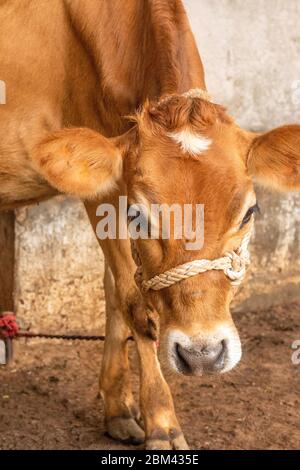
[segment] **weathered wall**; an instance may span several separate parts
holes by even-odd
[[[299,26],[300,4],[299,0],[184,0],[204,63],[209,90],[218,101],[224,103],[242,126],[254,129],[263,130],[285,123],[300,121],[300,31]]]
[[[59,197],[49,202],[43,203],[37,207],[18,210],[16,220],[16,257],[17,267],[16,291],[17,311],[19,318],[23,319],[26,325],[40,330],[44,329],[56,331],[63,330],[71,330],[78,331],[103,329],[104,319],[104,297],[102,283],[104,269],[103,256],[88,220],[82,204],[75,200]]]
[[[258,0],[254,2],[241,0],[185,0],[206,70],[208,88],[216,99],[226,105],[242,126],[252,129],[267,129],[283,123],[300,121],[300,32],[299,28],[300,0]],[[102,285],[103,263],[101,254],[81,204],[71,200],[56,200],[42,204],[38,207],[17,211],[17,287],[16,297],[19,316],[34,326],[66,330],[103,329],[103,298]],[[249,276],[249,281],[245,283],[236,301],[236,306],[239,310],[264,306],[291,299],[300,295],[300,195],[279,196],[275,194],[259,191],[259,200],[263,215],[257,221],[255,238],[252,243],[253,263]]]

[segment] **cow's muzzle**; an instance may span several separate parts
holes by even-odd
[[[212,332],[191,337],[182,332],[173,330],[168,335],[167,340],[168,358],[173,370],[184,375],[196,375],[200,376],[205,374],[224,373],[232,369],[239,361],[241,357],[241,343],[235,327],[223,326]]]

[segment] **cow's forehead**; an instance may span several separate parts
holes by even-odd
[[[143,166],[143,160],[157,160],[156,155],[165,156],[168,160],[171,156],[179,158],[193,159],[207,163],[219,161],[222,165],[235,166],[239,165],[238,159],[234,158],[238,156],[238,128],[231,117],[227,115],[225,108],[221,106],[199,98],[190,98],[184,95],[172,95],[156,103],[146,103],[136,118],[140,147],[139,155],[142,159],[139,166]],[[209,160],[206,159],[209,154]]]
[[[244,204],[247,194],[253,195],[252,183],[247,174],[245,163],[238,140],[238,128],[222,107],[202,99],[176,95],[154,104],[148,103],[137,117],[137,127],[139,135],[139,145],[131,166],[130,194],[135,198],[147,200],[151,203],[200,203],[205,204],[213,210],[231,207],[234,213]]]
[[[130,186],[129,194],[131,202],[140,202],[148,204],[159,204],[166,203],[170,205],[175,203],[184,204],[203,204],[206,216],[206,223],[216,223],[216,219],[223,220],[225,225],[234,223],[235,219],[255,203],[255,196],[251,179],[247,176],[246,172],[229,165],[220,167],[216,164],[209,164],[209,156],[206,162],[201,162],[173,157],[167,158],[161,155],[156,155],[155,163],[150,159],[145,166],[143,156],[136,167],[136,171]]]
[[[186,138],[181,130],[180,140],[174,137],[174,134],[167,133],[163,135],[147,135],[141,137],[138,154],[132,165],[132,186],[139,186],[149,192],[168,192],[168,187],[175,194],[183,192],[187,195],[211,193],[219,190],[232,192],[241,187],[251,185],[250,180],[247,174],[246,166],[239,149],[231,135],[227,140],[222,136],[215,137],[213,132],[192,135],[192,142],[189,134]],[[187,138],[188,142],[183,139]],[[190,151],[189,144],[192,148]]]

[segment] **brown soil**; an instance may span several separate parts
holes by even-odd
[[[291,359],[292,351],[291,344],[300,337],[300,303],[294,303],[288,306],[238,316],[236,320],[242,339],[244,352],[242,361],[236,370],[222,377],[205,379],[172,378],[171,385],[179,419],[191,448],[201,449],[297,449],[300,445],[300,366],[293,365]],[[115,442],[104,435],[103,405],[98,396],[97,383],[103,344],[98,343],[46,341],[20,341],[16,346],[14,363],[8,368],[0,368],[0,449],[126,449],[131,448]],[[134,384],[137,389],[137,375],[134,373]]]

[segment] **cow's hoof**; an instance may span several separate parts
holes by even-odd
[[[131,417],[115,417],[106,420],[106,429],[109,436],[116,440],[121,441],[128,444],[138,445],[144,443],[145,439],[145,434],[143,430],[135,418]]]
[[[153,433],[151,437],[146,440],[146,444],[145,446],[146,450],[189,450],[189,447],[181,431],[172,430],[168,433],[163,430],[158,430]]]

